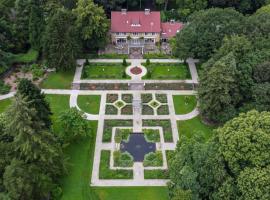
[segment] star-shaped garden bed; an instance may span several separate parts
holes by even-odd
[[[145,155],[151,152],[155,152],[156,150],[156,144],[151,142],[148,142],[146,141],[143,133],[134,133],[130,134],[129,140],[127,143],[122,141],[121,143],[121,147],[120,148],[122,152],[128,151],[133,157],[135,162],[143,162],[144,158]]]

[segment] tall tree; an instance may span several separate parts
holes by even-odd
[[[16,49],[20,49],[18,50],[23,51],[27,50],[29,43],[29,24],[30,6],[29,1],[21,0],[16,0],[15,4],[15,8],[16,16],[14,26],[14,33],[13,38],[14,36],[17,40],[16,45]]]
[[[178,7],[178,12],[181,20],[186,21],[188,16],[194,12],[197,11],[205,9],[207,6],[207,0],[197,0],[193,1],[187,0],[176,0],[176,3]]]
[[[236,114],[235,106],[239,103],[242,98],[241,94],[239,92],[239,88],[237,80],[237,75],[236,62],[233,54],[230,53],[213,64],[212,68],[205,68],[201,74],[200,85],[198,90],[199,96],[200,108],[203,116],[210,120],[218,122],[224,122],[232,117]]]
[[[105,14],[103,9],[95,4],[94,4],[93,0],[78,0],[77,8],[73,10],[76,16],[76,25],[78,29],[80,32],[81,38],[86,46],[86,47],[90,49],[102,47],[106,44],[109,25]]]
[[[29,41],[31,45],[32,48],[36,50],[40,50],[41,46],[41,40],[43,33],[45,25],[44,15],[41,1],[39,0],[30,0],[30,4],[31,8],[30,10],[29,25]]]
[[[49,129],[50,128],[52,123],[50,118],[52,113],[51,112],[48,102],[46,101],[44,93],[42,93],[40,89],[29,80],[25,79],[21,79],[18,85],[17,92],[17,93],[27,98],[30,102],[30,107],[35,109],[37,113],[36,114],[38,118],[38,121],[41,121],[45,127]]]
[[[208,60],[216,50],[222,45],[222,41],[225,35],[230,35],[239,34],[243,32],[243,28],[245,25],[245,19],[243,15],[232,9],[220,9],[216,8],[214,9],[203,10],[195,13],[188,18],[188,24],[177,34],[176,41],[176,55],[182,59],[186,59],[190,57],[195,57],[204,60]]]
[[[67,10],[63,9],[58,9],[54,15],[50,19],[45,31],[44,40],[43,52],[47,61],[49,67],[54,68],[58,70],[69,70],[76,67],[76,59],[81,49],[81,43],[78,37],[79,33],[77,31],[75,27],[75,17],[72,13]]]
[[[269,153],[270,137],[270,133],[269,129],[270,123],[270,112],[263,112],[251,111],[251,112],[240,114],[240,116],[227,122],[224,126],[213,132],[216,133],[210,141],[206,142],[199,140],[195,137],[190,139],[182,138],[177,147],[175,155],[172,159],[172,164],[170,169],[171,181],[169,189],[171,194],[175,199],[179,195],[183,195],[184,192],[192,192],[192,199],[237,199],[241,200],[248,199],[269,199],[270,195],[269,183],[270,177],[269,169],[270,165]]]

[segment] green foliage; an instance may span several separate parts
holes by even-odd
[[[4,81],[0,80],[0,94],[5,94],[9,93],[11,87],[3,82]]]
[[[113,152],[114,162],[114,166],[119,167],[132,167],[133,165],[133,157],[127,152],[122,153],[121,151],[115,151]]]
[[[146,60],[146,66],[149,66],[150,64],[150,59],[148,57]]]
[[[266,83],[256,84],[252,87],[252,96],[255,106],[256,109],[260,111],[270,111],[270,97],[269,99],[270,93],[270,82]]]
[[[235,107],[240,101],[242,97],[239,92],[238,82],[237,77],[237,71],[236,66],[235,59],[233,54],[229,54],[213,64],[213,66],[209,69],[207,68],[201,73],[199,89],[198,90],[200,106],[201,111],[204,117],[214,121],[223,122],[229,119],[234,116],[236,112]]]
[[[29,41],[31,45],[32,48],[36,50],[40,50],[41,46],[41,41],[44,29],[45,23],[43,10],[41,2],[36,0],[30,0],[30,7],[29,26]]]
[[[127,65],[126,57],[125,59],[124,57],[122,64],[125,68]]]
[[[116,143],[121,143],[121,141],[127,142],[129,141],[129,137],[132,131],[132,129],[123,129],[117,128],[115,133],[115,137],[114,139]]]
[[[269,126],[270,124],[270,113],[264,112],[260,113],[256,111],[252,111],[245,114],[241,114],[236,118],[228,122],[221,128],[217,130],[218,138],[219,136],[220,149],[225,160],[226,160],[231,171],[234,175],[238,175],[244,169],[248,167],[259,167],[263,168],[270,164],[270,155],[268,151],[269,150],[270,140]]]
[[[49,129],[50,128],[52,123],[50,118],[51,114],[52,114],[48,103],[45,99],[45,97],[44,93],[41,93],[41,90],[35,85],[30,81],[26,79],[22,79],[19,83],[17,89],[19,90],[16,92],[29,100],[31,100],[29,105],[30,107],[35,109],[37,113],[36,114],[36,115],[41,122],[43,123],[44,127],[48,128]]]
[[[92,132],[86,120],[86,116],[80,111],[76,108],[69,108],[71,109],[65,111],[60,114],[59,119],[60,124],[61,122],[62,132],[63,130],[62,135],[63,139],[68,142],[73,140],[76,139],[80,139],[83,137],[91,136]]]
[[[193,57],[205,60],[209,58],[213,54],[215,50],[219,48],[225,35],[232,35],[242,33],[245,23],[245,19],[243,15],[232,9],[225,9],[211,8],[213,9],[204,10],[197,12],[190,16],[189,20],[189,24],[182,30],[177,34],[176,41],[176,50],[175,54],[182,59],[186,59],[190,57]]]
[[[153,167],[162,166],[163,164],[162,153],[161,151],[157,151],[155,152],[151,152],[145,155],[143,163],[144,167],[151,167],[149,166]]]
[[[207,0],[197,0],[193,1],[185,0],[176,0],[176,3],[178,7],[177,13],[178,12],[181,21],[186,21],[187,17],[194,12],[197,11],[205,9],[207,6]]]
[[[103,47],[106,43],[107,33],[109,28],[109,24],[103,9],[95,4],[94,4],[93,0],[78,0],[77,7],[73,10],[76,16],[76,26],[80,32],[81,38],[84,42],[87,48],[96,48]]]
[[[76,64],[76,60],[77,56],[81,49],[81,44],[78,38],[78,33],[75,27],[75,16],[67,10],[62,9],[58,9],[50,19],[46,28],[44,39],[43,52],[47,61],[48,66],[51,68],[55,68],[58,70],[68,71],[67,70],[75,68]]]
[[[265,62],[261,64],[254,66],[253,71],[253,77],[257,83],[270,82],[270,61],[266,61],[268,62]]]
[[[155,129],[143,129],[144,136],[148,142],[152,142],[157,143],[155,142],[160,142],[160,137],[159,130]]]
[[[33,49],[30,49],[27,53],[23,53],[17,54],[14,55],[12,61],[14,63],[31,63],[35,62],[38,58],[39,54],[39,52]]]

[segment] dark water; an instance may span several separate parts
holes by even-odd
[[[156,147],[155,143],[150,143],[145,140],[144,135],[143,133],[133,133],[131,134],[130,135],[129,141],[130,142],[126,143],[122,141],[121,143],[121,147],[120,148],[122,152],[126,151],[130,153],[133,157],[135,162],[142,162],[144,159],[144,155],[145,155],[151,152],[155,152],[156,151]]]

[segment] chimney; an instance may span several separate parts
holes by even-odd
[[[145,15],[149,15],[150,13],[150,9],[145,9]]]
[[[121,9],[121,14],[125,15],[127,13],[127,9]]]

